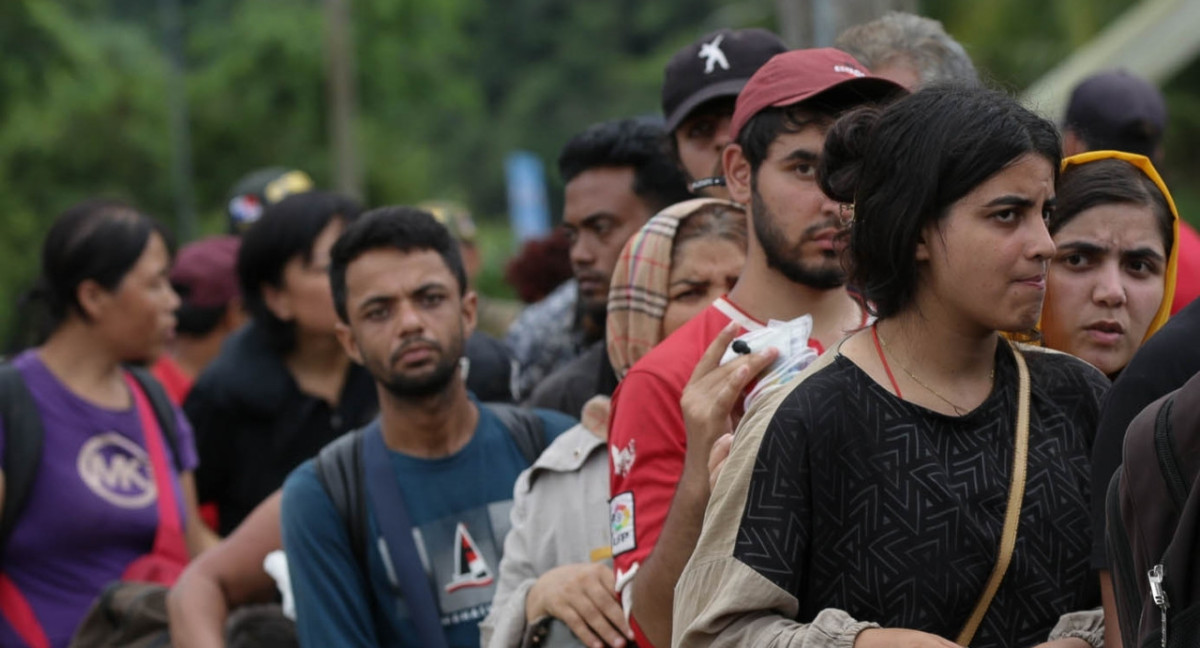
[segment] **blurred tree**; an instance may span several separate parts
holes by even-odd
[[[446,197],[466,202],[482,221],[503,215],[506,206],[502,161],[507,150],[532,149],[547,162],[553,214],[559,212],[561,187],[553,162],[566,139],[594,121],[637,114],[658,114],[662,67],[673,51],[717,26],[772,26],[777,0],[683,0],[583,2],[560,0],[351,0],[360,103],[357,130],[369,205]],[[156,215],[172,214],[164,60],[156,0],[2,0],[0,8],[0,302],[6,306],[37,272],[37,249],[51,218],[72,202],[94,193],[128,198]],[[322,5],[320,0],[183,0],[196,196],[202,233],[222,231],[227,190],[245,172],[268,164],[305,168],[321,186],[331,186]],[[1023,88],[1137,0],[1008,0],[990,3],[923,0],[918,9],[942,22],[966,47],[986,75],[1008,88]],[[1200,128],[1199,66],[1194,65],[1167,86],[1172,121],[1166,148],[1180,204],[1199,204],[1180,180],[1196,171]]]
[[[170,203],[169,180],[163,172],[167,161],[165,112],[161,99],[165,68],[147,32],[135,25],[108,21],[87,10],[96,3],[87,3],[74,14],[58,3],[45,0],[8,0],[0,11],[0,170],[0,228],[0,303],[9,306],[37,274],[39,244],[51,217],[67,205],[88,195],[103,195],[128,199],[158,214]]]

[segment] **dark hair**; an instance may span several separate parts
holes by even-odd
[[[897,314],[911,303],[917,289],[916,249],[924,227],[943,218],[952,204],[1023,155],[1032,153],[1048,160],[1057,178],[1061,147],[1055,125],[1024,108],[1006,94],[991,90],[949,86],[924,89],[885,108],[860,108],[840,118],[827,135],[817,174],[821,189],[832,199],[854,205],[854,218],[850,233],[850,284],[858,289],[876,316],[884,318]]]
[[[152,234],[158,233],[171,250],[170,237],[157,222],[126,203],[103,199],[92,199],[78,203],[64,211],[54,222],[45,239],[42,251],[42,274],[34,293],[45,305],[49,319],[47,332],[53,331],[71,314],[88,319],[78,300],[78,288],[86,280],[94,281],[107,291],[114,291],[144,252]]]
[[[514,288],[522,302],[529,304],[542,300],[564,282],[571,279],[573,275],[569,258],[570,242],[563,228],[553,228],[546,236],[526,241],[516,256],[507,263],[504,274],[505,281]]]
[[[330,275],[334,305],[342,322],[349,322],[346,300],[346,272],[350,263],[367,252],[379,249],[392,249],[404,252],[431,250],[439,254],[457,281],[462,296],[467,291],[467,279],[458,243],[445,226],[438,222],[430,213],[414,207],[402,206],[388,206],[369,211],[343,233],[333,248],[331,255]]]
[[[231,612],[227,621],[225,639],[227,648],[299,648],[295,624],[284,616],[278,605],[266,604],[255,604],[241,607]]]
[[[290,260],[299,257],[306,263],[310,261],[314,244],[321,232],[333,221],[340,220],[347,225],[361,213],[361,206],[350,198],[330,192],[308,192],[288,196],[278,203],[267,207],[261,218],[253,223],[243,237],[237,260],[237,272],[246,310],[255,321],[264,328],[276,351],[282,354],[290,352],[295,346],[295,323],[280,320],[267,306],[263,291],[264,286],[282,287],[284,269]]]
[[[672,246],[671,257],[671,266],[676,265],[678,253],[685,244],[693,240],[714,237],[732,242],[745,249],[748,237],[746,216],[743,210],[727,204],[709,203],[694,210],[679,221]]]
[[[197,338],[206,336],[217,328],[227,311],[229,304],[217,306],[198,306],[184,302],[176,312],[177,323],[176,328],[176,334]]]
[[[1165,252],[1169,255],[1174,243],[1174,216],[1164,196],[1156,184],[1144,173],[1132,164],[1118,159],[1102,159],[1081,164],[1071,164],[1061,175],[1057,184],[1057,206],[1048,223],[1049,230],[1052,236],[1082,212],[1097,206],[1111,204],[1130,204],[1150,208],[1156,219],[1164,245]]]
[[[586,171],[601,167],[632,167],[634,172],[633,192],[638,196],[655,212],[675,203],[691,198],[683,171],[676,162],[670,147],[670,140],[662,125],[655,120],[628,118],[594,124],[568,141],[557,160],[562,182],[567,183]]]
[[[834,123],[840,113],[850,106],[862,104],[861,96],[827,90],[820,98],[780,107],[769,107],[753,115],[739,131],[736,142],[741,148],[754,176],[767,156],[770,145],[782,134],[798,133],[812,124],[825,128]]]

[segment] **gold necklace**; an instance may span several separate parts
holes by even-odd
[[[891,351],[886,341],[876,333],[876,336],[885,351],[892,355],[896,363],[907,376],[930,393],[950,406],[954,411],[956,415],[961,416],[967,414],[970,410],[959,406],[938,392],[915,375],[903,364],[899,361]],[[989,373],[989,384],[994,386],[994,376],[995,370],[994,366]],[[989,387],[989,394],[992,388]]]

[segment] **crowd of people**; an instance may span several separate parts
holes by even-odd
[[[843,32],[834,48],[791,50],[765,29],[719,29],[678,50],[664,69],[661,117],[620,118],[588,126],[563,145],[557,168],[564,185],[562,227],[509,267],[529,305],[511,317],[473,289],[480,255],[469,211],[447,200],[368,209],[288,167],[253,171],[232,188],[228,232],[174,249],[170,235],[137,207],[100,198],[75,204],[56,218],[44,242],[41,278],[23,304],[36,325],[0,372],[0,647],[539,646],[745,646],[880,647],[1200,645],[1199,571],[1186,557],[1200,553],[1200,434],[1194,375],[1200,372],[1200,237],[1181,218],[1159,170],[1167,111],[1155,87],[1124,71],[1101,72],[1079,85],[1058,125],[983,84],[964,48],[927,17],[894,12]]]

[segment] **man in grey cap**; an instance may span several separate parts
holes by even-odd
[[[677,160],[687,175],[690,188],[695,193],[723,198],[730,197],[722,180],[721,151],[731,142],[729,126],[738,94],[753,74],[773,56],[788,49],[777,35],[762,29],[722,29],[705,35],[674,54],[665,68],[662,92],[662,104],[665,122]]]
[[[833,46],[852,55],[875,75],[897,82],[912,92],[930,84],[958,84],[974,87],[980,84],[978,74],[964,47],[946,32],[940,21],[905,12],[889,11],[877,19],[850,27],[841,33]]]

